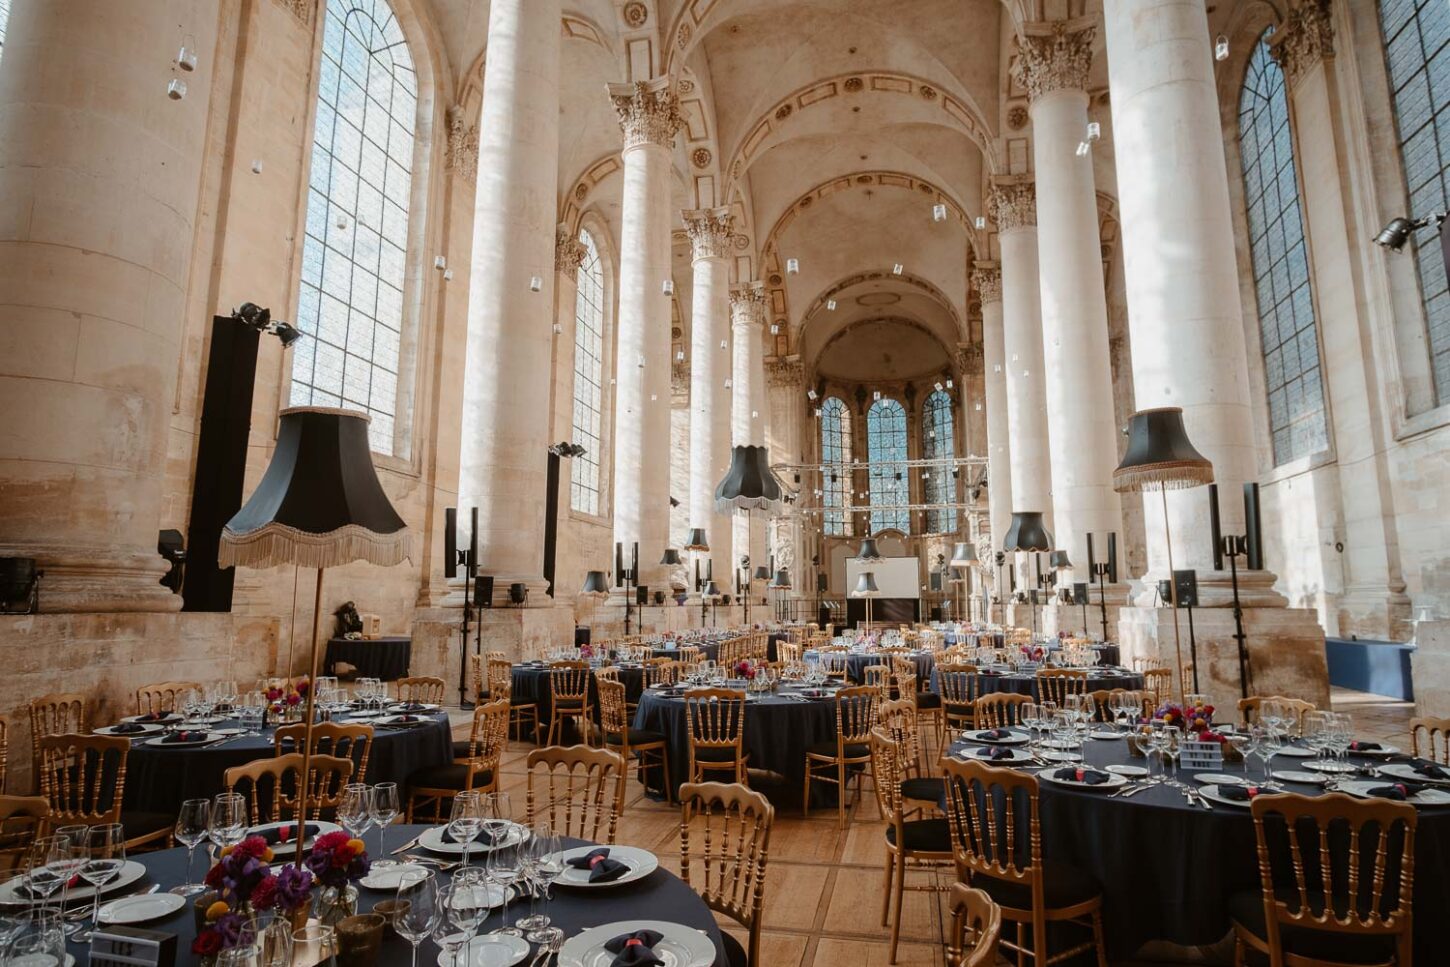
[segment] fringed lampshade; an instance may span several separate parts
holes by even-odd
[[[881,560],[881,555],[877,547],[877,541],[873,538],[864,538],[861,543],[856,559],[863,561],[872,561]]]
[[[579,595],[600,598],[606,597],[610,594],[606,577],[603,571],[597,570],[590,570],[587,574]]]
[[[975,547],[969,542],[957,542],[954,547],[949,566],[956,568],[964,568],[979,564],[979,559]]]
[[[759,565],[754,569],[753,576],[753,580],[769,580],[772,576],[770,568],[765,565]]]
[[[666,548],[659,563],[664,566],[669,566],[674,567],[681,566],[683,562],[680,556],[679,551],[673,548]]]
[[[686,551],[708,552],[710,549],[705,528],[691,528],[688,533],[683,549]]]
[[[1049,567],[1056,569],[1067,569],[1072,567],[1067,551],[1060,549],[1052,551],[1049,557]]]
[[[1045,526],[1042,512],[1014,512],[1003,546],[1003,551],[1044,552],[1052,550],[1053,538]]]
[[[792,587],[787,569],[783,568],[776,571],[768,586],[770,588],[780,590],[788,590]]]
[[[736,445],[732,449],[731,464],[715,490],[716,508],[721,513],[728,513],[734,510],[769,510],[782,501],[782,488],[769,466],[768,453],[765,446]]]
[[[857,587],[850,593],[854,597],[872,597],[879,596],[880,592],[875,580],[873,572],[864,571],[859,574]]]
[[[1113,474],[1113,487],[1118,493],[1150,491],[1157,489],[1184,489],[1212,483],[1214,479],[1212,463],[1197,451],[1187,436],[1181,407],[1166,407],[1139,411],[1133,414],[1129,428],[1129,441],[1125,454]]]
[[[721,593],[717,583],[713,580],[708,580],[705,584],[701,591],[701,596],[706,599],[712,600],[716,600],[721,597]]]

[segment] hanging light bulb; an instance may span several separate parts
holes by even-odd
[[[195,51],[195,41],[188,36],[181,47],[177,56],[177,65],[180,70],[187,72],[194,72],[197,66],[197,55]]]
[[[986,228],[986,220],[985,216],[979,215],[974,220],[975,229],[982,230]]]
[[[723,350],[728,348],[727,340],[723,339],[720,341],[719,348]]]
[[[878,390],[873,392],[873,400],[878,401],[882,398],[882,393]]]
[[[1088,155],[1090,151],[1090,144],[1086,141],[1081,141],[1077,146],[1075,153],[1077,157],[1084,157]]]
[[[662,286],[663,294],[667,296],[672,296],[675,290],[673,279],[664,279]]]
[[[778,335],[780,332],[780,326],[777,324],[772,324],[770,327],[770,331],[771,335]]]
[[[832,299],[828,299],[826,304],[828,311],[835,311],[837,306],[836,300]]]
[[[682,349],[676,352],[676,361],[683,362],[685,359],[685,353]]]
[[[1095,121],[1091,121],[1087,123],[1086,140],[1090,143],[1095,143],[1101,139],[1101,127],[1100,122]]]
[[[1221,62],[1227,59],[1230,51],[1228,38],[1221,34],[1216,38],[1215,45],[1215,60]]]
[[[818,398],[818,395],[814,388],[808,389],[807,395],[809,400],[814,401]]]
[[[534,275],[536,276],[531,276],[529,285],[530,291],[537,293],[542,289],[543,280],[540,276]]]
[[[643,369],[646,364],[646,360],[644,354],[640,353],[642,354],[638,354],[637,361],[637,367]]]
[[[900,263],[895,263],[893,266],[892,273],[893,275],[900,276],[904,270],[904,266]]]
[[[731,389],[733,385],[733,380],[727,377],[724,382],[724,388]]]
[[[934,383],[934,387],[935,391],[939,392],[943,390],[943,383],[939,381]]]
[[[559,323],[554,323],[552,328],[555,335],[562,334],[562,327]]]
[[[949,378],[945,380],[945,385],[948,390],[954,389],[954,383],[953,379]]]
[[[168,83],[166,91],[168,97],[173,100],[180,100],[186,96],[187,90],[187,86],[185,82],[179,78],[172,78]]]
[[[789,258],[787,261],[787,274],[794,275],[799,273],[799,262],[797,258]]]
[[[933,221],[940,223],[945,221],[947,217],[947,209],[945,204],[938,203],[933,206],[932,211]]]

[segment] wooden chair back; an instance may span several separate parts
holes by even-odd
[[[414,676],[400,679],[395,683],[399,702],[413,702],[429,704],[443,704],[446,684],[442,678],[427,676]]]
[[[1019,725],[1022,706],[1031,703],[1031,696],[1007,692],[986,694],[976,701],[977,726],[984,729],[1001,728]]]
[[[873,688],[883,698],[891,698],[892,676],[891,668],[887,665],[876,664],[867,666],[863,669],[862,676],[863,686]]]
[[[478,654],[469,655],[470,679],[472,683],[475,706],[483,704],[483,698],[487,692],[487,668],[485,656]]]
[[[777,642],[777,653],[779,661],[790,662],[797,662],[802,660],[803,649],[801,644],[784,641]]]
[[[37,744],[40,764],[40,795],[49,803],[51,820],[56,826],[78,824],[93,825],[119,822],[130,741],[120,736],[62,734],[41,736]]]
[[[167,681],[142,686],[136,690],[136,715],[176,712],[191,691],[201,691],[201,685],[195,682],[181,681]]]
[[[8,769],[8,756],[9,744],[8,740],[9,722],[5,716],[0,716],[0,795],[5,792]]]
[[[16,796],[0,795],[0,871],[21,870],[26,865],[30,848],[35,839],[46,834],[49,825],[50,805],[44,796]]]
[[[328,755],[312,755],[308,779],[304,786],[301,780],[304,756],[299,751],[270,758],[259,759],[225,770],[224,781],[227,792],[240,792],[248,801],[251,825],[283,821],[297,816],[305,789],[309,815],[316,816],[319,810],[335,809],[342,790],[352,777],[354,765],[351,759]]]
[[[1036,675],[1039,696],[1041,701],[1053,701],[1063,706],[1068,695],[1086,695],[1088,676],[1086,671],[1075,669],[1040,669]]]
[[[659,684],[674,685],[678,680],[681,673],[682,663],[668,658],[652,660],[647,664],[644,673],[644,683],[646,687]]]
[[[512,665],[506,658],[489,656],[486,664],[487,688],[490,700],[510,699],[512,690]]]
[[[879,725],[901,748],[900,753],[903,758],[902,769],[908,774],[917,774],[922,770],[923,754],[917,710],[913,699],[909,698],[881,701],[877,711]]]
[[[1173,674],[1171,669],[1160,665],[1144,668],[1141,673],[1145,680],[1144,690],[1152,694],[1155,707],[1168,699],[1172,696],[1172,680]]]
[[[1444,765],[1450,765],[1450,718],[1416,717],[1411,719],[1410,728],[1412,755]],[[0,778],[3,778],[3,758],[0,758]],[[3,749],[0,749],[0,757],[3,757]]]
[[[530,751],[527,756],[527,821],[532,828],[541,819],[546,820],[555,833],[603,843],[614,843],[618,818],[623,809],[625,766],[622,756],[610,750],[576,745],[567,747],[552,746]]]
[[[560,661],[551,663],[549,679],[552,700],[555,708],[568,703],[578,704],[588,701],[591,672],[588,662],[576,661]]]
[[[978,669],[974,664],[954,662],[936,665],[938,687],[944,706],[959,706],[970,707],[979,698],[977,681]]]
[[[507,697],[495,699],[474,709],[469,740],[468,760],[474,773],[487,769],[497,773],[501,757],[506,748],[508,731],[510,704]]]
[[[601,730],[607,735],[616,735],[627,734],[630,722],[627,709],[626,687],[616,679],[601,677],[597,681],[599,701]]]
[[[366,782],[371,746],[375,736],[374,727],[370,724],[322,722],[313,724],[312,753],[351,759],[354,763],[353,782]],[[301,752],[307,723],[290,723],[277,728],[274,734],[274,750],[278,756],[293,752]]]
[[[703,651],[699,646],[682,646],[677,649],[678,656],[676,660],[681,663],[688,664],[693,664],[697,663],[702,659]]]
[[[947,798],[947,815],[959,878],[978,875],[988,876],[1029,889],[1033,899],[1033,909],[1042,909],[1044,896],[1038,780],[1033,776],[1005,768],[997,768],[978,761],[962,761],[949,757],[942,762]]]
[[[946,946],[946,967],[990,967],[996,963],[1002,925],[1002,910],[985,891],[972,888],[963,883],[956,883],[951,888],[948,901],[952,918]]]
[[[835,695],[837,755],[845,758],[847,745],[868,743],[871,730],[878,724],[877,712],[881,699],[880,690],[868,685],[840,689]]]
[[[737,921],[749,930],[748,964],[760,965],[760,938],[764,907],[769,840],[774,818],[774,809],[765,796],[742,785],[706,782],[685,784],[680,788],[681,808],[681,876],[712,909]]]
[[[32,743],[32,775],[39,775],[40,765],[39,742],[44,736],[64,734],[83,734],[88,732],[85,696],[78,693],[51,693],[32,700],[28,705]]]
[[[878,726],[870,731],[869,744],[873,782],[878,808],[883,819],[897,827],[895,843],[901,844],[905,842],[903,828],[905,812],[902,783],[908,777],[907,770],[909,751],[886,727]]]

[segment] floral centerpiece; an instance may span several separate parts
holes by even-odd
[[[1211,731],[1215,707],[1211,705],[1200,705],[1186,706],[1170,702],[1162,705],[1155,711],[1155,718],[1162,721],[1167,725],[1178,727],[1185,733],[1200,733]]]
[[[211,891],[205,897],[198,932],[191,949],[193,954],[208,958],[250,940],[251,916],[272,911],[289,920],[307,911],[314,877],[310,870],[287,865],[274,873],[269,865],[274,853],[262,836],[249,836],[234,846],[224,847],[217,862],[207,873],[204,881]]]
[[[305,677],[300,679],[294,684],[289,682],[286,686],[269,686],[265,694],[266,699],[269,704],[269,711],[275,715],[285,715],[289,720],[301,715],[301,705],[305,700],[310,688],[310,680]]]
[[[736,675],[748,681],[754,681],[756,674],[756,670],[750,659],[742,659],[737,664],[734,670]]]
[[[1034,644],[1024,644],[1020,646],[1023,661],[1042,663],[1045,656],[1045,651],[1042,646]]]
[[[316,915],[325,924],[334,923],[356,913],[357,891],[351,884],[367,875],[370,869],[370,860],[363,842],[341,830],[317,836],[305,865],[321,888],[315,906]]]

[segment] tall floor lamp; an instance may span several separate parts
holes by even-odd
[[[268,568],[286,564],[316,569],[309,687],[306,699],[302,773],[304,786],[310,773],[319,659],[318,643],[324,570],[357,561],[391,567],[411,557],[411,534],[391,504],[376,475],[368,439],[368,415],[334,408],[300,407],[281,411],[277,442],[270,463],[253,495],[222,529],[218,558],[219,567]],[[300,796],[298,826],[305,829],[308,805],[306,794]],[[297,849],[296,864],[301,867],[304,851]]]
[[[967,573],[979,563],[979,559],[975,546],[969,542],[956,542],[954,547],[949,566],[958,570],[960,575],[962,606],[962,620],[970,620],[967,590]]]
[[[875,581],[873,571],[861,571],[858,577],[858,583],[856,587],[851,593],[852,597],[864,598],[866,603],[866,622],[865,633],[869,635],[871,627],[871,599],[880,595],[879,589]]]
[[[1136,411],[1131,418],[1127,449],[1113,476],[1115,490],[1120,493],[1159,491],[1163,510],[1175,638],[1179,699],[1184,700],[1183,659],[1179,626],[1177,584],[1172,579],[1174,569],[1170,518],[1166,498],[1167,489],[1187,489],[1212,483],[1214,479],[1212,463],[1197,451],[1187,436],[1180,407],[1166,407]]]
[[[767,448],[763,446],[735,445],[732,449],[731,463],[715,490],[716,510],[726,515],[738,509],[747,513],[748,533],[752,530],[753,512],[757,510],[771,510],[782,503],[783,489],[770,468]],[[751,573],[747,568],[744,576],[745,584],[746,615],[749,607]]]
[[[1053,535],[1046,529],[1043,512],[1035,511],[1021,511],[1013,513],[1010,525],[1003,544],[1003,550],[1007,552],[1032,552],[1040,577],[1040,559],[1036,555],[1053,550]],[[1037,605],[1032,605],[1033,633],[1036,634]]]

